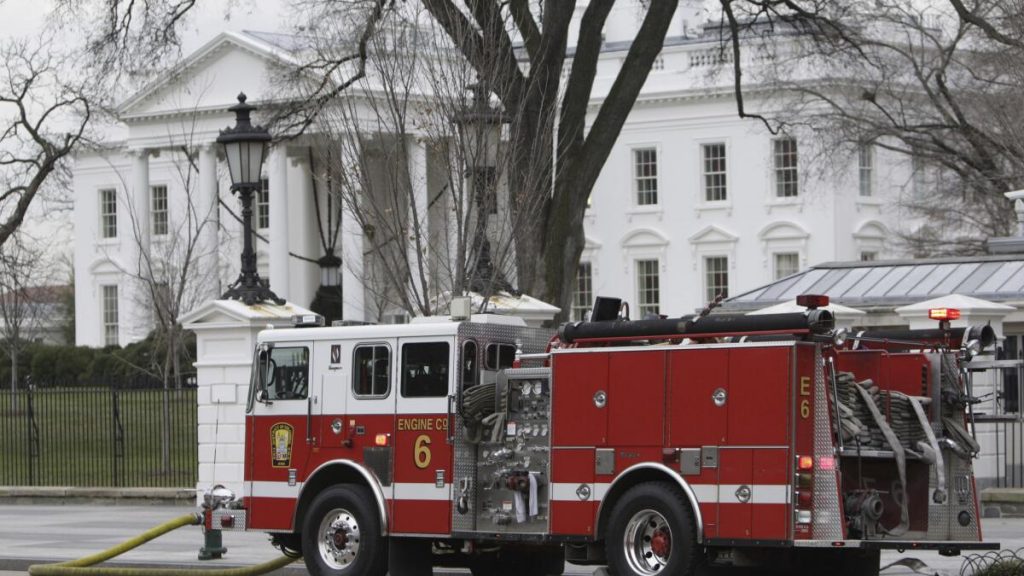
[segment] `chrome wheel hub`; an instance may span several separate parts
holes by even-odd
[[[351,565],[357,558],[360,546],[360,528],[356,519],[348,510],[338,508],[333,510],[326,514],[320,524],[317,540],[320,557],[328,566],[334,569],[344,569]]]
[[[623,542],[625,558],[629,566],[634,573],[647,576],[662,573],[667,565],[671,555],[672,539],[671,530],[665,517],[658,512],[650,509],[646,509],[635,513],[626,526]]]

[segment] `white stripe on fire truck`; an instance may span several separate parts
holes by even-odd
[[[450,499],[451,488],[451,484],[445,484],[444,487],[438,487],[433,483],[394,483],[394,494],[393,498],[397,500],[436,500],[441,501]]]
[[[721,501],[726,503],[738,501],[735,494],[741,485],[690,484],[697,502],[704,504],[719,502],[721,493]],[[758,484],[748,486],[752,493],[750,502],[754,504],[785,504],[790,501],[791,485],[778,485]],[[551,497],[555,501],[583,501],[578,492],[582,483],[553,483]],[[586,483],[591,493],[589,499],[595,501],[601,501],[609,489],[610,483]]]
[[[290,486],[287,482],[254,481],[246,485],[246,495],[252,497],[289,498],[297,498],[302,488],[301,482]]]
[[[449,499],[451,491],[451,484],[445,484],[443,488],[439,488],[433,483],[394,483],[394,489],[393,498],[401,500],[434,500],[441,501]],[[246,486],[246,495],[252,497],[289,498],[298,498],[303,484],[290,485],[286,482],[255,481]],[[384,487],[385,494],[392,498],[387,487]]]
[[[757,504],[786,504],[790,502],[791,486],[787,485],[778,485],[757,484],[753,485],[747,485],[751,491],[750,503]],[[724,503],[738,503],[740,501],[736,494],[743,485],[731,484],[723,484],[718,486],[719,494],[719,502]]]

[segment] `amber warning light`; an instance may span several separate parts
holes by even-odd
[[[829,305],[829,296],[825,295],[804,294],[797,296],[796,301],[797,305],[811,309],[822,308]]]
[[[952,308],[936,308],[934,309],[929,309],[928,313],[928,317],[933,320],[940,320],[948,321],[960,319],[960,310]]]

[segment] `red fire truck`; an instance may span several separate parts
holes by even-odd
[[[848,335],[836,329],[823,297],[800,297],[806,312],[757,316],[717,314],[631,321],[620,316],[620,300],[599,298],[590,321],[564,324],[555,336],[510,317],[423,318],[406,325],[320,327],[266,330],[259,335],[247,409],[244,496],[207,513],[209,528],[266,531],[283,550],[300,552],[313,575],[429,574],[432,566],[465,566],[476,574],[561,574],[565,563],[604,565],[615,575],[691,574],[701,564],[790,566],[801,573],[878,574],[880,549],[933,549],[945,554],[997,546],[982,541],[972,461],[978,450],[968,416],[972,399],[961,378],[961,363],[995,339],[990,328],[961,328]]]

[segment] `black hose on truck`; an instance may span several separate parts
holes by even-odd
[[[757,315],[727,314],[705,316],[691,315],[673,319],[625,320],[614,320],[566,323],[559,329],[559,338],[564,343],[604,340],[633,340],[702,337],[737,334],[777,334],[792,333],[825,334],[834,329],[834,318],[828,310],[813,309],[802,312]]]

